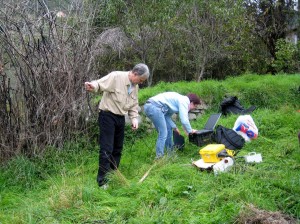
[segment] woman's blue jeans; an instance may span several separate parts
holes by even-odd
[[[146,115],[153,123],[158,133],[158,138],[156,142],[156,157],[158,158],[163,156],[164,154],[164,148],[166,147],[167,151],[170,152],[172,148],[173,144],[172,139],[172,129],[171,125],[167,122],[166,116],[170,116],[172,115],[167,115],[163,112],[163,108],[158,105],[156,105],[153,103],[146,103],[144,106],[144,111]]]

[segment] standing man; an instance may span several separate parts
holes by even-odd
[[[100,147],[99,156],[99,166],[97,180],[99,186],[107,187],[107,173],[118,168],[120,162],[124,139],[125,119],[125,114],[127,114],[131,120],[133,130],[138,129],[138,84],[142,83],[148,79],[149,75],[149,70],[147,65],[143,64],[138,64],[130,71],[114,71],[100,79],[89,82],[85,82],[85,87],[87,91],[94,92],[103,92],[103,95],[99,105],[99,113],[98,122],[100,131],[99,142]]]
[[[172,136],[172,129],[178,133],[179,131],[176,125],[172,119],[172,115],[175,113],[179,113],[179,117],[182,125],[186,134],[190,134],[195,132],[197,130],[193,130],[190,124],[188,114],[189,111],[195,109],[200,103],[199,97],[195,94],[191,93],[186,96],[180,94],[175,92],[164,92],[152,97],[148,100],[144,106],[145,113],[150,119],[153,123],[158,133],[158,138],[156,142],[156,158],[161,158],[164,154],[164,147],[167,151],[171,151],[173,147]]]

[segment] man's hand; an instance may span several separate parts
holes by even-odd
[[[85,82],[84,86],[85,84],[85,89],[88,91],[93,91],[94,89],[94,87],[91,82]]]
[[[138,120],[136,119],[132,119],[132,129],[134,130],[138,129]]]

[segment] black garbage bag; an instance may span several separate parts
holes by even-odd
[[[253,112],[256,108],[256,106],[253,106],[253,105],[247,109],[246,109],[242,106],[240,102],[236,96],[228,96],[230,97],[226,97],[220,104],[220,107],[219,112],[221,112],[225,116],[232,113],[233,114],[249,114]]]

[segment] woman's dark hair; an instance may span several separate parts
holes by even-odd
[[[196,105],[199,105],[200,104],[200,100],[198,96],[196,94],[190,93],[186,95],[188,96],[187,97],[189,98],[190,102],[192,102]]]

